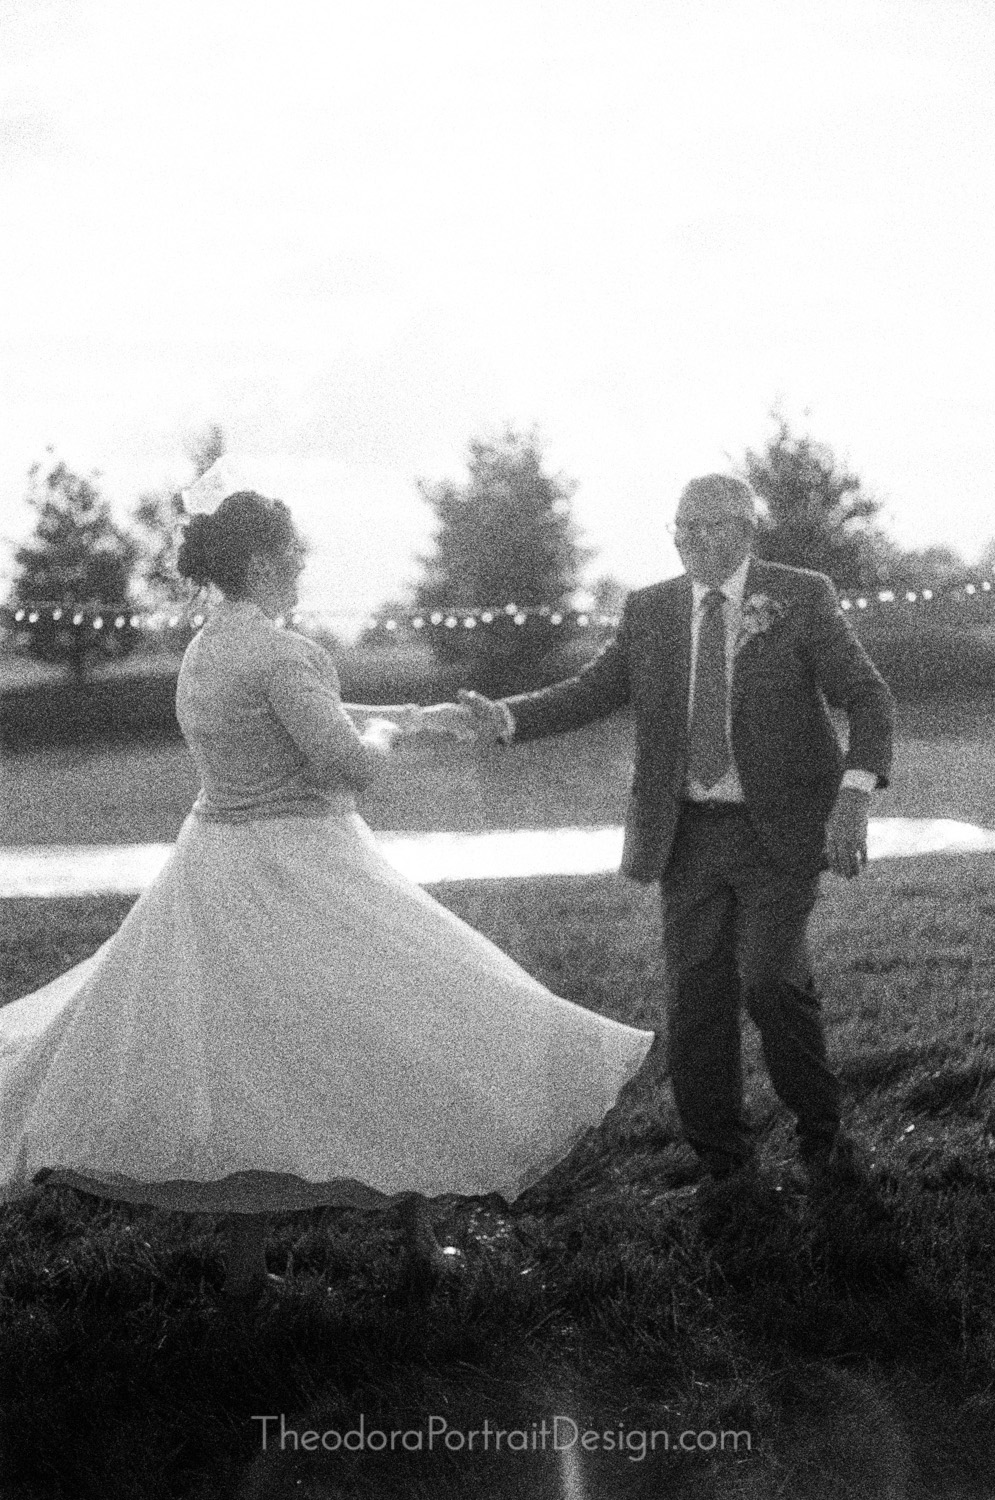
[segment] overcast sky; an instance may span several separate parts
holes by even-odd
[[[414,479],[458,475],[468,439],[511,422],[539,427],[551,465],[579,481],[574,511],[597,555],[592,567],[636,586],[676,569],[664,529],[681,483],[764,442],[773,404],[857,469],[903,541],[946,540],[971,557],[995,531],[995,298],[995,7],[990,0],[417,0],[0,0],[0,533],[18,540],[27,529],[24,474],[50,443],[72,468],[101,471],[105,491],[122,510],[145,488],[186,481],[188,442],[211,421],[225,427],[233,454],[294,507],[316,547],[303,598],[339,609],[368,609],[403,589],[431,527]]]

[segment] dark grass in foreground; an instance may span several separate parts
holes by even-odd
[[[46,1190],[0,1211],[0,1310],[3,1497],[11,1497],[322,1496],[725,1497],[980,1496],[995,1489],[995,1178],[992,1101],[995,1060],[995,864],[980,857],[877,865],[854,887],[829,883],[815,930],[833,1054],[844,1079],[848,1124],[869,1150],[875,1193],[814,1204],[791,1183],[789,1133],[747,1037],[750,1112],[760,1134],[769,1179],[760,1192],[666,1197],[690,1175],[658,1052],[599,1134],[509,1212],[496,1201],[442,1204],[449,1238],[466,1250],[467,1276],[457,1286],[422,1295],[404,1284],[396,1226],[375,1213],[323,1212],[274,1220],[269,1263],[289,1284],[272,1309],[232,1324],[217,1309],[222,1271],[213,1223]],[[660,1026],[655,896],[608,878],[442,887],[437,894],[561,994],[631,1022]],[[490,1451],[374,1452],[281,1451],[275,1423],[263,1454],[259,1416],[281,1414],[296,1432],[381,1428],[425,1436],[433,1414],[458,1433],[497,1427],[535,1435],[558,1414],[598,1432],[624,1433],[629,1452],[590,1451]],[[8,903],[6,999],[40,984],[91,951],[121,921],[128,901]],[[640,1433],[701,1434],[698,1451],[639,1454]]]

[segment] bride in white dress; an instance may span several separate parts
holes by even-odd
[[[431,1262],[442,1255],[422,1211],[426,1196],[499,1193],[511,1201],[601,1121],[646,1056],[653,1034],[621,1025],[551,994],[496,947],[392,868],[356,811],[355,801],[399,736],[431,728],[458,731],[462,710],[451,704],[424,710],[343,709],[333,662],[315,642],[274,622],[294,607],[303,551],[283,503],[242,491],[189,522],[178,560],[182,575],[219,586],[224,598],[186,651],[178,682],[177,714],[203,787],[166,864],[114,935],[91,958],[0,1012],[0,1200],[13,1200],[44,1179],[116,1199],[228,1216],[228,1291],[240,1295],[265,1284],[265,1214],[332,1204],[408,1203],[411,1248]]]

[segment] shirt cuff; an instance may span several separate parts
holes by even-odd
[[[841,785],[842,789],[855,790],[868,795],[876,791],[878,779],[876,773],[851,767],[844,772]]]

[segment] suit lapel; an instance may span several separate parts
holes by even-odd
[[[758,638],[755,634],[751,639],[737,645],[733,662],[731,695],[734,708],[743,695],[745,685],[748,681],[750,664],[758,648]],[[751,558],[746,577],[743,594],[743,606],[753,594],[764,592],[765,569],[762,561]]]

